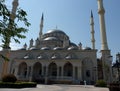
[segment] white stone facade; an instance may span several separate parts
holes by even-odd
[[[46,84],[48,80],[57,81],[69,80],[70,81],[73,83],[80,83],[80,81],[82,81],[86,80],[88,84],[91,84],[91,82],[95,82],[97,78],[97,69],[94,68],[97,68],[97,50],[93,49],[92,49],[88,47],[84,49],[79,49],[79,46],[78,46],[70,41],[68,36],[62,31],[61,30],[53,29],[55,30],[50,30],[50,31],[44,34],[41,40],[38,38],[36,41],[35,46],[34,44],[28,48],[26,49],[25,50],[26,47],[19,50],[14,51],[10,51],[10,60],[8,70],[9,68],[8,73],[13,73],[18,79],[19,80],[34,81],[38,81],[42,78],[45,79]]]

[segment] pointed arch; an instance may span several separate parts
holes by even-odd
[[[48,75],[51,76],[57,76],[57,67],[56,63],[53,62],[49,64],[48,69],[48,73],[49,71]]]
[[[33,66],[33,75],[36,77],[38,77],[42,75],[42,64],[40,62],[36,62]]]
[[[64,76],[72,77],[73,73],[73,65],[69,62],[67,62],[64,66],[63,70],[64,68]]]
[[[27,73],[27,66],[26,62],[23,62],[19,64],[18,71],[18,75],[20,75],[22,77],[26,77]]]

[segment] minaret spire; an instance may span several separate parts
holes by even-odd
[[[90,20],[91,30],[91,35],[92,35],[91,39],[92,45],[92,49],[95,49],[95,43],[94,32],[95,34],[94,29],[94,19],[93,14],[91,9],[91,16]]]
[[[108,47],[106,33],[106,29],[104,16],[105,12],[103,5],[103,0],[98,0],[98,10],[99,18],[100,26],[101,40],[101,50],[109,50]]]
[[[91,9],[91,18],[93,18],[93,14]]]
[[[40,41],[42,38],[43,32],[42,34],[43,28],[44,16],[43,12],[42,14],[40,26],[40,30],[39,37]]]

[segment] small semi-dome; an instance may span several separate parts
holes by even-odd
[[[70,42],[70,46],[76,46],[76,47],[78,46],[74,43]]]
[[[36,58],[41,59],[45,58],[41,55],[40,55]]]
[[[66,35],[66,33],[61,30],[55,29],[51,29],[53,30],[50,30],[46,33],[57,33]]]
[[[70,48],[69,46],[67,50],[78,50],[78,48],[74,46],[71,46]]]
[[[54,55],[50,58],[53,59],[57,59],[59,57],[56,55]]]
[[[63,48],[61,47],[57,47],[53,48],[53,50],[63,50]]]
[[[26,48],[20,48],[22,49],[17,49],[20,50],[26,50]]]
[[[89,47],[85,47],[84,50],[91,50],[91,48]]]
[[[67,59],[72,59],[72,56],[70,55],[68,55],[64,58]]]
[[[23,59],[29,59],[30,58],[29,55],[27,55],[23,57],[25,58]]]
[[[50,50],[50,48],[48,47],[42,47],[41,50]]]
[[[48,37],[43,40],[45,41],[55,40],[59,40],[55,37]]]
[[[38,50],[38,48],[34,47],[32,47],[28,50]]]

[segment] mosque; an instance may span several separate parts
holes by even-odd
[[[94,18],[92,12],[91,13],[90,23],[91,29],[91,38],[92,48],[88,47],[84,48],[82,46],[82,42],[77,45],[71,41],[68,35],[63,31],[56,28],[56,29],[49,30],[47,33],[43,34],[44,15],[42,14],[40,25],[40,31],[38,37],[35,41],[31,39],[28,47],[26,43],[21,49],[17,50],[10,50],[9,53],[9,57],[10,61],[7,64],[7,73],[9,73],[14,74],[17,78],[18,80],[27,81],[36,81],[38,82],[44,79],[44,81],[46,84],[50,82],[53,83],[65,83],[78,84],[84,80],[88,83],[86,84],[91,84],[100,78],[101,80],[100,75],[102,75],[102,79],[107,80],[105,81],[110,81],[111,77],[111,63],[108,57],[110,57],[111,56],[110,51],[107,44],[107,40],[104,15],[105,11],[105,10],[103,6],[103,0],[98,0],[98,11],[100,23],[101,43],[101,48],[100,52],[101,54],[101,58],[98,58],[97,57],[97,50],[99,49],[95,49],[94,27]],[[5,68],[4,61],[0,61],[0,77],[1,79],[3,73],[3,68]],[[3,54],[5,53],[5,50],[1,50],[0,53]],[[97,65],[101,62],[102,66],[101,70],[99,66],[100,65]],[[18,0],[13,0],[17,3]],[[100,60],[100,62],[99,63],[98,59]],[[0,59],[1,60],[3,60],[4,59]]]

